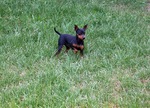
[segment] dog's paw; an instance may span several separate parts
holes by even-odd
[[[79,51],[75,48],[73,49],[75,50],[73,50],[75,54]]]
[[[80,49],[83,50],[84,48],[84,46],[82,45],[80,45]]]

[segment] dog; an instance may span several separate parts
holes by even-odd
[[[86,36],[85,37],[85,32],[87,28],[88,25],[86,25],[82,28],[81,29],[77,27],[79,26],[75,25],[74,27],[75,33],[76,31],[76,36],[73,36],[69,34],[62,34],[57,31],[55,27],[54,30],[59,36],[58,45],[58,49],[54,56],[57,56],[61,51],[64,45],[66,47],[66,51],[64,52],[69,52],[67,51],[71,48],[74,52],[75,53],[77,53],[79,49],[80,53],[80,55],[83,56],[84,44],[84,40]]]

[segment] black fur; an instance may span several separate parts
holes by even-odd
[[[71,47],[72,51],[73,49],[75,53],[79,50],[80,50],[80,54],[83,56],[84,43],[85,35],[85,30],[87,29],[87,25],[86,25],[81,29],[80,30],[76,24],[74,28],[76,32],[76,36],[74,36],[67,34],[62,34],[57,31],[55,27],[54,30],[59,36],[60,36],[58,42],[58,49],[55,55],[55,56],[59,54],[60,53],[63,46],[65,45],[66,47],[66,53]]]

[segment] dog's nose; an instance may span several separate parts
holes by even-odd
[[[85,39],[85,35],[82,35],[82,39],[84,40]]]

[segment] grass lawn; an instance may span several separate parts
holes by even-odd
[[[147,0],[1,0],[0,3],[0,108],[81,108],[146,108],[150,107],[150,13],[146,10]],[[54,32],[53,28],[56,27],[58,31],[75,35],[74,24],[75,24],[82,28],[85,24],[89,24],[86,33],[84,56],[82,60],[79,54],[75,54],[70,50],[66,55],[63,50],[58,58],[53,56],[57,48],[58,35]]]

